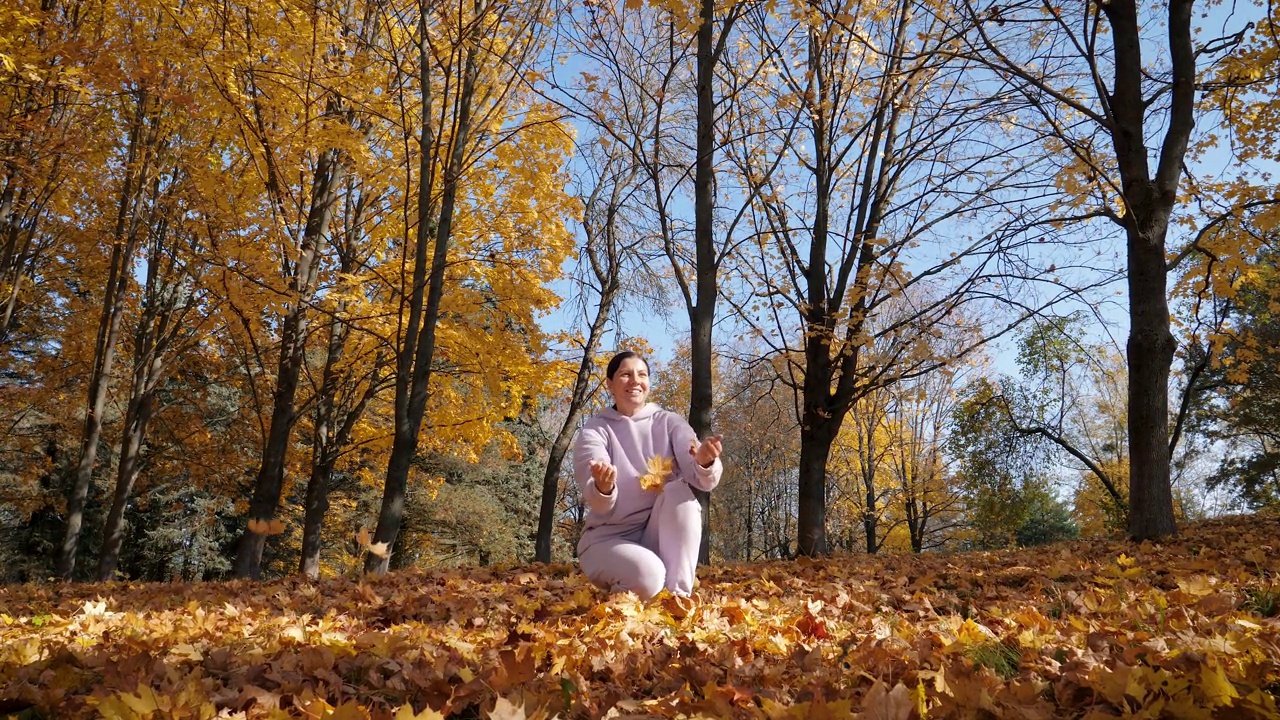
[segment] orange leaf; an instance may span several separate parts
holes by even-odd
[[[286,525],[284,521],[279,519],[265,520],[253,518],[249,520],[248,526],[249,531],[261,535],[278,535],[283,533],[286,529]]]

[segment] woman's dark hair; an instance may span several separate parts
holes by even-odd
[[[623,351],[616,354],[609,362],[607,366],[606,373],[607,379],[612,380],[623,361],[632,358],[640,359],[644,364],[647,371],[648,369],[648,364],[646,359],[638,353],[631,351]]]

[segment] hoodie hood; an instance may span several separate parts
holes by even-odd
[[[607,408],[600,413],[600,416],[611,421],[624,420],[629,420],[633,421],[645,419],[653,416],[662,409],[657,403],[647,402],[644,406],[637,411],[634,415],[628,416],[621,413],[612,407]]]

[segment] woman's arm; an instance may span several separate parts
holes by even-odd
[[[710,465],[705,467],[698,463],[693,452],[701,445],[688,422],[676,415],[672,427],[672,451],[681,470],[681,475],[691,486],[704,491],[711,491],[719,484],[723,471],[723,465],[717,453]]]
[[[618,493],[616,482],[610,493],[604,494],[597,488],[591,468],[593,461],[612,464],[608,451],[606,436],[601,430],[587,426],[579,431],[575,439],[574,454],[574,474],[588,508],[602,518],[606,518],[611,515],[615,506]]]

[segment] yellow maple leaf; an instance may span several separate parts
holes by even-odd
[[[118,692],[97,704],[98,711],[105,717],[111,717],[136,719],[149,718],[160,709],[161,700],[152,689],[140,684],[136,693],[130,693]]]
[[[674,458],[663,456],[655,456],[647,460],[647,472],[638,479],[642,489],[652,492],[660,492],[664,486],[673,469]]]
[[[1233,699],[1240,697],[1239,693],[1226,675],[1222,667],[1216,664],[1206,664],[1201,665],[1200,684],[1200,689],[1209,707],[1213,708],[1223,705],[1231,705]]]

